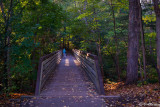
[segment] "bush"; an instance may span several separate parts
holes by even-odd
[[[150,83],[157,83],[158,81],[158,77],[157,72],[155,68],[149,66],[147,69],[147,82]]]

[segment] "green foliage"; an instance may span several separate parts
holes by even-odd
[[[118,62],[120,72],[120,80],[126,80],[126,75],[128,35],[128,28],[129,0],[112,0],[112,6],[111,1],[105,0],[53,0],[13,0],[13,6],[14,7],[10,8],[10,0],[3,0],[2,3],[5,9],[0,11],[0,80],[0,87],[3,87],[5,92],[12,91],[16,91],[28,90],[33,91],[35,86],[36,74],[39,58],[44,55],[55,51],[61,48],[65,47],[69,44],[69,49],[75,48],[92,53],[98,55],[97,45],[100,45],[101,53],[102,54],[103,66],[105,78],[115,81],[119,79],[116,66]],[[145,9],[143,11],[143,21],[145,37],[146,52],[147,64],[147,72],[148,78],[147,82],[153,83],[158,81],[156,72],[155,68],[156,62],[156,42],[155,23],[156,19],[151,5],[145,5]],[[1,82],[7,78],[10,83],[8,88]],[[5,72],[5,65],[7,65],[7,69],[11,72]],[[142,86],[142,82],[138,82],[138,86]],[[142,61],[142,52],[140,52],[140,58]],[[6,15],[7,20],[5,20],[3,13]],[[114,17],[115,19],[115,27],[114,24]],[[10,60],[6,61],[7,57]],[[117,56],[119,61],[117,62]],[[8,74],[11,77],[7,77]]]
[[[147,82],[150,83],[157,83],[158,81],[158,77],[156,69],[151,67],[148,67],[147,76],[148,74]]]
[[[60,43],[58,38],[56,38],[60,35],[57,35],[63,25],[62,21],[66,20],[66,14],[64,10],[59,5],[49,1],[43,0],[14,0],[11,9],[10,7],[11,3],[10,0],[1,1],[4,8],[3,13],[6,14],[6,18],[9,20],[5,20],[4,16],[1,11],[0,16],[0,35],[2,35],[0,38],[0,74],[4,74],[0,77],[1,83],[2,83],[2,81],[8,79],[8,86],[10,87],[6,87],[5,88],[4,83],[2,84],[3,91],[10,92],[20,91],[18,92],[26,91],[34,91],[35,83],[34,85],[36,78],[36,73],[38,66],[39,58],[45,54],[47,54],[55,51],[59,49],[59,47]],[[10,72],[5,73],[5,69],[9,70]],[[4,68],[5,64],[6,63],[7,63],[7,68]],[[4,41],[8,41],[9,45],[4,42]],[[9,15],[8,14],[9,11],[11,11]],[[6,51],[8,55],[5,55]],[[8,58],[7,62],[6,61],[5,63],[7,57]],[[7,38],[11,39],[9,40],[9,42]]]
[[[142,81],[138,81],[137,84],[138,87],[141,87],[143,85]]]
[[[143,85],[147,85],[149,83],[146,81],[138,81],[137,84],[138,87],[142,87]]]

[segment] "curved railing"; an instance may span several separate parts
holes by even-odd
[[[95,55],[89,53],[85,53],[85,52],[78,50],[74,49],[72,50],[76,59],[80,62],[82,67],[85,71],[95,86],[99,94],[100,94],[104,95],[105,93],[103,82],[103,79],[99,64],[98,57]]]
[[[35,95],[39,95],[41,91],[41,90],[43,87],[48,77],[51,72],[54,72],[54,70],[56,67],[56,66],[60,61],[62,57],[62,50],[60,50],[55,52],[54,52],[50,54],[44,56],[40,58],[39,63],[38,69],[37,76],[36,86]]]

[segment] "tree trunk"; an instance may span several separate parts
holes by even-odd
[[[10,64],[10,46],[11,48],[10,41],[10,36],[8,36],[7,41],[8,48],[7,51],[7,74],[8,78],[7,76],[8,80],[8,87],[12,86],[11,85],[11,78],[10,80],[11,75]]]
[[[157,44],[156,43],[157,47],[156,45],[157,49],[157,71],[159,78],[159,85],[160,83],[160,15],[157,15],[156,20],[156,27],[157,39],[156,37],[157,41],[156,40]]]
[[[98,55],[99,63],[100,66],[103,79],[104,81],[104,74],[103,67],[103,63],[101,51],[101,37],[100,33],[99,28],[96,28],[95,32],[93,29],[92,32],[95,33],[98,37],[96,41],[98,42],[96,43],[97,51]],[[95,19],[97,25],[98,25],[98,21],[96,15],[97,15],[96,10],[93,4],[93,12],[95,16],[96,21]]]
[[[101,41],[98,42],[100,43],[96,43],[97,50],[98,54],[98,58],[101,71],[103,79],[104,82],[104,77],[103,64],[101,52],[101,46],[100,48],[101,44]]]
[[[127,77],[126,84],[132,84],[137,82],[138,78],[138,59],[139,41],[140,30],[139,17],[139,8],[140,8],[138,4],[139,2],[139,0],[129,0],[129,27],[128,44],[127,61]]]
[[[139,11],[140,15],[140,19],[139,19],[140,21],[140,25],[141,37],[142,52],[143,54],[143,68],[144,76],[144,80],[146,80],[146,56],[145,45],[144,32],[142,18],[142,10],[141,3],[139,3],[140,9],[140,13]]]
[[[113,18],[114,30],[114,37],[116,46],[116,50],[115,61],[116,71],[118,75],[118,79],[120,80],[120,73],[119,60],[119,55],[117,54],[119,54],[118,50],[119,52],[118,47],[118,43],[116,31],[116,25],[115,14],[113,4],[112,5],[112,0],[111,1],[112,14]]]
[[[159,80],[159,85],[160,83],[160,7],[159,6],[160,0],[153,0],[154,4],[154,8],[156,15],[156,40],[157,54],[157,72]]]

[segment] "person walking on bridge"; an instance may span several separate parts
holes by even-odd
[[[64,59],[66,56],[66,51],[64,47],[63,52]]]

